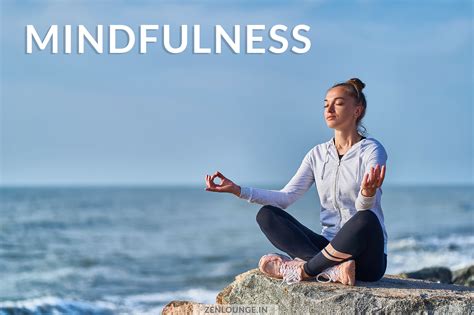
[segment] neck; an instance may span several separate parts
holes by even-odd
[[[336,148],[341,149],[349,148],[353,145],[359,141],[360,141],[361,137],[355,129],[349,131],[339,130],[335,130],[335,137],[334,135],[335,140]]]

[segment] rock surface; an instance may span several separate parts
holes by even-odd
[[[474,289],[464,286],[404,278],[397,275],[386,275],[380,280],[376,282],[370,282],[356,281],[356,285],[351,287],[340,283],[322,283],[314,281],[304,281],[293,285],[281,284],[281,280],[267,277],[256,268],[236,276],[235,280],[221,291],[216,298],[216,303],[221,305],[230,304],[266,304],[278,304],[279,314],[343,314],[366,313],[389,313],[406,314],[411,313],[438,314],[474,314]],[[186,301],[172,301],[163,309],[163,314],[192,314],[193,305],[203,305],[199,303]]]
[[[279,286],[281,281],[267,277],[255,268],[236,277],[237,279],[218,294],[216,302],[220,304],[278,304],[280,314],[293,314],[364,313],[413,313],[420,312],[440,314],[450,313],[459,314],[471,314],[474,310],[474,289],[468,287],[430,282],[421,280],[407,279],[391,275],[386,275],[378,282],[366,282],[356,281],[356,286],[351,287],[338,283],[320,283],[312,281],[306,281],[289,286],[285,284]]]
[[[389,313],[406,314],[410,313],[437,314],[474,314],[474,289],[469,287],[449,284],[445,284],[413,279],[407,279],[393,275],[386,275],[380,280],[376,282],[368,282],[356,281],[356,285],[351,287],[338,283],[321,283],[314,281],[305,281],[294,285],[281,284],[281,280],[270,278],[264,275],[257,269],[253,269],[237,276],[234,281],[221,291],[216,298],[216,303],[221,305],[232,304],[261,305],[278,304],[279,314],[343,314],[366,313]],[[172,301],[165,308],[162,314],[184,314],[200,303],[183,301]]]
[[[320,283],[313,281],[307,281],[291,286],[284,284],[280,286],[280,281],[265,276],[256,269],[248,271],[237,276],[234,281],[218,294],[216,298],[216,303],[221,305],[232,304],[244,304],[248,305],[265,304],[277,304],[279,309],[279,314],[316,314],[335,313],[339,314],[364,313],[387,313],[474,314],[474,265],[452,271],[445,267],[430,267],[411,272],[407,272],[396,275],[386,275],[378,282],[367,282],[357,281],[356,286],[351,287],[338,283]],[[205,304],[187,301],[171,301],[163,310],[163,314],[193,314],[193,310],[202,310]]]

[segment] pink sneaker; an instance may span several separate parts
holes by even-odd
[[[299,258],[292,259],[284,255],[276,254],[269,254],[264,256],[260,259],[259,266],[259,270],[266,275],[275,278],[279,279],[283,279],[282,283],[285,282],[288,284],[291,284],[299,282],[302,280],[303,272],[303,265],[307,262]]]
[[[268,276],[275,277],[274,275],[277,274],[280,267],[280,264],[285,261],[291,261],[291,258],[285,255],[276,253],[271,253],[265,255],[261,257],[258,265],[260,271]]]
[[[284,283],[285,282],[289,285],[297,283],[303,280],[303,265],[307,262],[299,258],[295,258],[294,260],[283,262],[280,267],[279,271],[282,276],[283,280],[280,284],[280,285]]]
[[[326,269],[315,277],[318,282],[338,282],[342,283],[346,285],[355,286],[355,260],[349,260],[344,262]],[[322,281],[321,277],[324,277]]]

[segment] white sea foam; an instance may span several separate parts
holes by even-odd
[[[47,270],[43,270],[25,271],[15,273],[12,277],[17,281],[27,281],[33,279],[36,281],[52,281],[57,280],[61,278],[76,274],[78,271],[78,269],[71,267],[62,267],[64,268],[59,268]]]
[[[419,237],[411,236],[391,241],[388,243],[389,255],[387,273],[391,274],[416,270],[427,267],[442,266],[454,270],[474,264],[474,235],[456,234],[443,236],[433,236]]]
[[[0,302],[0,312],[6,309],[19,311],[23,310],[35,313],[41,309],[49,308],[56,311],[52,313],[62,313],[66,314],[70,312],[99,313],[110,312],[115,309],[114,305],[109,303],[103,303],[99,306],[92,303],[81,301],[64,299],[53,296],[43,296],[45,297],[40,297],[16,301],[6,301]]]
[[[416,237],[412,236],[395,240],[389,242],[388,246],[390,250],[408,250],[418,248],[433,248],[440,249],[462,247],[474,247],[474,235],[466,235],[452,234],[445,236],[438,236]]]
[[[160,313],[164,306],[169,302],[173,300],[188,300],[207,304],[215,303],[215,298],[218,292],[201,288],[192,288],[184,290],[170,291],[140,294],[127,296],[108,296],[101,300],[91,302],[65,299],[53,296],[46,296],[16,301],[6,301],[0,302],[0,314],[8,309],[8,311],[14,310],[18,311],[37,312],[41,310],[48,309],[55,314],[67,314],[71,312],[75,313],[102,314],[109,312],[115,314],[141,314],[143,315]]]

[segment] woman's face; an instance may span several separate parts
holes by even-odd
[[[347,93],[344,87],[339,86],[329,90],[326,95],[324,102],[324,118],[329,128],[340,130],[348,130],[355,129],[357,117],[359,117],[362,111],[362,105],[357,105],[354,97]]]

